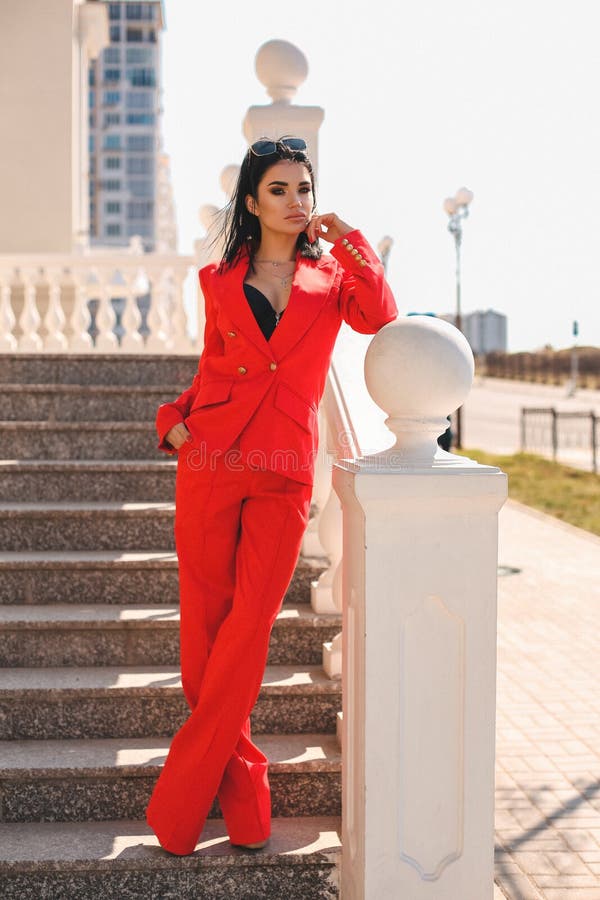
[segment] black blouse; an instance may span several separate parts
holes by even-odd
[[[267,298],[259,289],[248,283],[244,283],[244,292],[256,320],[266,340],[269,340],[278,322],[277,315],[271,304]],[[283,314],[283,310],[279,316],[279,320]]]

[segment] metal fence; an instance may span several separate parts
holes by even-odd
[[[521,408],[521,450],[546,453],[550,452],[555,461],[559,456],[578,455],[585,458],[589,452],[591,458],[591,468],[594,473],[598,473],[598,425],[600,418],[594,411],[561,411],[551,407]]]

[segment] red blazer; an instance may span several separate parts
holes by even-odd
[[[198,273],[205,300],[206,318],[203,350],[192,385],[174,401],[159,406],[156,421],[160,449],[175,452],[164,438],[174,424],[184,421],[194,441],[183,446],[192,466],[210,465],[217,455],[225,454],[239,435],[239,451],[231,451],[232,467],[241,459],[312,485],[318,441],[317,410],[324,388],[335,341],[343,319],[357,332],[372,334],[397,316],[397,306],[385,279],[382,263],[359,230],[355,230],[333,244],[331,254],[314,261],[299,255],[287,308],[268,342],[263,336],[242,289],[248,265],[247,255],[221,275],[213,262]]]

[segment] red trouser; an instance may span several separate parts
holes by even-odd
[[[174,738],[145,815],[164,849],[180,855],[193,852],[214,799],[218,795],[231,843],[244,844],[265,840],[270,834],[270,794],[267,775],[267,759],[250,740],[249,716],[259,693],[266,662],[270,633],[298,559],[302,537],[308,520],[312,487],[271,471],[255,469],[222,456],[211,464],[196,465],[200,453],[187,444],[180,450],[177,476],[175,534],[179,563],[181,632],[181,664],[183,688],[192,713]]]

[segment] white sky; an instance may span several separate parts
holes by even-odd
[[[264,0],[206,3],[201,0],[166,0],[167,29],[163,35],[164,101],[164,145],[171,158],[181,250],[191,252],[193,240],[203,233],[196,212],[203,203],[224,204],[218,178],[225,164],[240,162],[246,147],[240,128],[247,107],[270,102],[254,71],[254,55],[261,44],[276,37],[296,44],[308,58],[309,76],[294,99],[298,104],[324,106],[325,120],[320,131],[319,211],[335,211],[375,244],[386,233],[395,238],[388,273],[400,311],[447,312],[454,309],[454,248],[441,202],[464,184],[476,194],[463,235],[463,311],[493,308],[508,314],[510,350],[570,346],[572,319],[580,320],[580,344],[600,345],[599,217],[600,213],[600,8],[596,0],[410,0],[327,0],[318,4]]]

